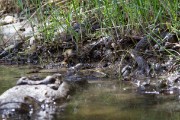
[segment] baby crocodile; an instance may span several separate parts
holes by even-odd
[[[153,33],[151,33],[147,36],[143,37],[136,45],[134,49],[133,48],[132,53],[134,57],[136,62],[137,62],[138,66],[138,73],[140,73],[142,75],[149,76],[150,72],[150,68],[147,62],[144,57],[143,57],[141,53],[145,53],[144,52],[149,45],[153,42],[150,38],[150,36],[157,35],[155,34],[159,33],[159,29],[155,29],[157,30],[153,31]]]

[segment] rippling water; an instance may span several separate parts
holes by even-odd
[[[180,120],[180,102],[177,98],[179,97],[175,95],[166,96],[160,95],[146,95],[138,94],[134,87],[126,83],[124,83],[119,80],[114,80],[108,79],[110,80],[104,80],[90,81],[90,85],[85,88],[77,91],[75,95],[72,96],[65,109],[57,110],[57,112],[53,115],[52,120]],[[19,77],[26,75],[26,69],[21,69],[17,67],[4,66],[0,66],[0,93],[2,93],[9,88],[15,85],[16,82]]]

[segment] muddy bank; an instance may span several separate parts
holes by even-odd
[[[162,75],[170,74],[175,72],[179,72],[179,58],[180,54],[179,31],[170,31],[167,25],[158,25],[152,28],[147,28],[139,33],[135,34],[128,31],[121,32],[118,28],[108,28],[108,35],[101,27],[101,23],[96,18],[96,13],[92,13],[81,22],[73,21],[68,26],[64,24],[57,28],[54,25],[53,31],[55,31],[48,36],[47,30],[48,30],[52,27],[53,21],[45,21],[39,20],[37,11],[34,10],[30,11],[30,18],[27,17],[27,14],[22,14],[27,12],[27,8],[16,13],[10,12],[8,8],[1,8],[6,11],[2,16],[0,21],[1,25],[0,27],[1,31],[0,33],[2,38],[0,50],[0,64],[16,64],[21,65],[32,64],[41,65],[41,68],[50,69],[67,69],[82,63],[81,69],[97,69],[101,72],[104,72],[109,77],[122,77],[123,80],[129,80],[134,77],[156,77]],[[48,3],[47,3],[42,6],[42,14],[47,17],[53,17],[49,14],[45,14]],[[37,28],[43,27],[43,25],[47,25],[44,31]],[[8,2],[14,4],[11,0]],[[26,5],[26,2],[21,3]],[[31,3],[33,7],[33,3]]]
[[[73,23],[70,29],[76,33],[84,41],[76,42],[78,38],[65,31],[55,32],[51,42],[43,42],[44,38],[42,34],[42,36],[34,36],[28,37],[29,39],[25,40],[23,39],[19,40],[12,44],[4,48],[0,52],[0,60],[1,64],[13,64],[24,65],[28,64],[37,65],[41,65],[30,72],[46,72],[45,68],[48,69],[47,72],[61,73],[65,74],[67,70],[70,71],[66,74],[75,74],[77,73],[83,76],[95,76],[95,77],[99,75],[103,77],[118,78],[125,81],[138,82],[138,84],[146,83],[147,85],[151,84],[151,79],[160,78],[159,82],[163,84],[168,84],[165,86],[171,86],[171,82],[164,82],[169,80],[161,80],[161,76],[167,76],[175,75],[177,76],[176,80],[170,80],[171,81],[179,81],[179,68],[180,70],[179,61],[180,49],[179,42],[179,38],[178,34],[169,32],[167,29],[157,28],[149,32],[149,34],[140,36],[131,36],[121,35],[118,39],[110,33],[108,36],[92,37],[87,37],[89,36],[85,28],[83,28],[84,23]],[[90,31],[95,33],[99,30],[98,23],[94,25],[90,25],[94,28]]]

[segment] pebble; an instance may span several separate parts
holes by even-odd
[[[2,21],[4,24],[8,24],[15,23],[17,21],[13,16],[9,16],[9,15],[5,17]]]

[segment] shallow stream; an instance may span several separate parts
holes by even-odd
[[[119,80],[104,79],[104,80],[89,81],[90,84],[82,90],[78,90],[75,95],[71,96],[72,97],[68,103],[66,108],[61,110],[57,110],[57,112],[52,116],[54,116],[53,120],[180,120],[180,102],[177,95],[170,95],[166,96],[162,95],[143,95],[138,93],[136,88],[131,85],[127,83],[124,83]],[[14,86],[18,78],[25,75],[27,70],[21,68],[15,67],[10,67],[0,66],[0,93],[2,93],[12,86]]]

